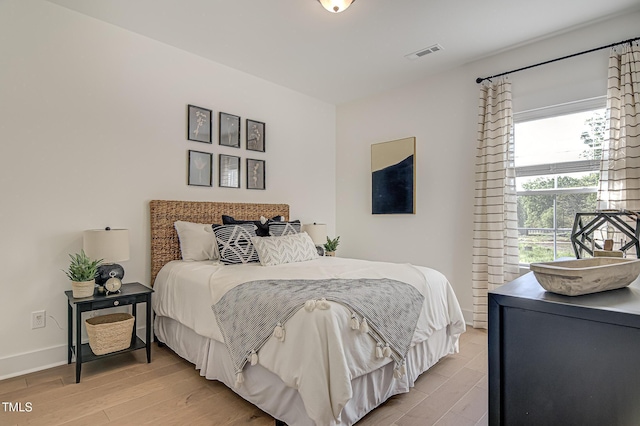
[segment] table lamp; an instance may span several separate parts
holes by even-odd
[[[110,292],[118,292],[124,275],[124,270],[122,266],[116,263],[117,262],[129,260],[130,251],[129,246],[129,231],[126,229],[112,229],[107,227],[104,229],[94,229],[84,231],[83,238],[83,246],[85,254],[92,259],[102,259],[102,263],[99,267],[95,281],[99,288],[100,294],[105,291],[104,285],[111,279],[109,287],[114,290]]]
[[[312,223],[314,224],[305,224],[303,229],[311,238],[315,245],[319,255],[324,257],[324,243],[326,242],[327,234],[326,228],[326,224]]]

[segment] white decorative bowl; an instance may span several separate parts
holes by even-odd
[[[621,288],[627,286],[637,279],[640,274],[640,259],[631,259],[600,257],[583,259],[540,263],[532,263],[530,267],[541,286],[548,291],[569,296],[576,296]]]

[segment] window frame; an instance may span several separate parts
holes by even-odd
[[[512,136],[514,147],[517,142],[515,131],[515,124],[589,111],[606,109],[606,96],[592,98],[513,113],[513,128],[514,132]],[[582,172],[600,172],[600,160],[579,160],[574,161],[514,167],[516,177],[543,176]],[[516,197],[538,195],[548,195],[553,196],[553,208],[554,212],[553,223],[553,228],[518,228],[518,234],[522,230],[538,230],[553,232],[553,249],[554,259],[557,259],[557,237],[559,232],[566,232],[567,228],[557,228],[557,195],[597,193],[598,187],[576,187],[574,188],[560,188],[516,191]],[[529,263],[520,262],[520,268],[529,269]]]

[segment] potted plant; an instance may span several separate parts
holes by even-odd
[[[98,268],[102,261],[103,260],[91,260],[81,249],[81,252],[74,255],[69,255],[71,261],[68,270],[63,271],[71,281],[74,298],[90,297],[94,294],[95,280]]]
[[[327,241],[324,245],[325,251],[325,255],[328,256],[335,256],[335,251],[336,251],[339,244],[339,236],[335,237],[337,238],[331,239],[327,236]]]

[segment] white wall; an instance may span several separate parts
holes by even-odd
[[[468,320],[472,311],[471,278],[475,156],[479,89],[475,79],[638,36],[639,12],[586,27],[497,55],[386,93],[338,106],[337,113],[337,202],[338,232],[341,236],[340,256],[413,263],[435,268],[444,273],[452,284]],[[604,95],[606,91],[608,50],[598,52],[514,74],[510,78],[513,84],[514,111],[519,111]],[[417,152],[417,211],[415,215],[395,215],[375,216],[371,214],[370,144],[403,138],[416,136]]]
[[[66,298],[63,293],[71,287],[61,270],[68,265],[68,254],[82,249],[82,230],[107,226],[129,228],[131,237],[131,260],[123,263],[127,280],[150,284],[148,201],[154,199],[211,200],[237,202],[289,202],[293,218],[327,223],[332,234],[335,224],[335,107],[276,85],[41,0],[5,0],[0,3],[0,249],[2,276],[0,280],[0,378],[66,361]],[[267,122],[265,154],[186,141],[186,104],[192,104],[237,115],[246,118]],[[239,155],[243,158],[265,158],[267,166],[266,190],[189,187],[186,183],[186,165],[188,149]],[[45,329],[30,330],[30,312],[43,309],[50,315]]]

